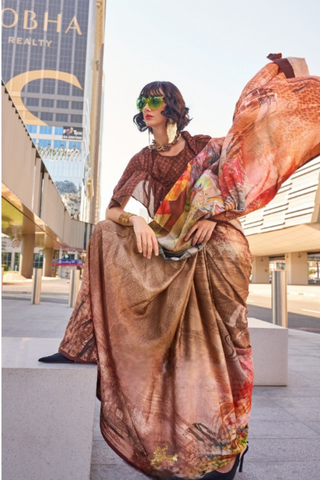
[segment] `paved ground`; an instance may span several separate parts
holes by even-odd
[[[294,286],[290,285],[288,288],[288,322],[289,328],[299,329],[316,333],[320,333],[320,285]],[[272,321],[271,302],[271,284],[251,284],[248,300],[248,304],[249,316],[270,322]],[[41,298],[41,302],[60,303],[68,304],[68,294],[70,286],[69,280],[63,279],[46,277],[42,279]],[[31,299],[32,280],[15,280],[23,277],[13,273],[4,274],[3,298],[10,299]]]
[[[289,329],[289,383],[287,387],[254,387],[253,404],[249,435],[250,449],[245,458],[243,473],[237,475],[237,480],[287,480],[316,479],[320,478],[320,344],[320,338],[318,334]],[[39,305],[32,305],[26,300],[3,299],[3,336],[22,337],[20,336],[57,338],[62,336],[72,310],[64,304],[44,302]],[[102,438],[99,429],[99,404],[97,400],[93,444],[91,480],[141,480],[147,478],[127,465],[111,451]]]

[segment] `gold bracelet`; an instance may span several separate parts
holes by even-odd
[[[121,225],[126,226],[132,227],[130,226],[133,226],[129,224],[129,220],[132,216],[136,216],[135,214],[127,212],[122,212],[124,213],[120,214],[118,221]]]

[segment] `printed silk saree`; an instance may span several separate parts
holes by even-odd
[[[320,78],[307,76],[304,63],[296,59],[284,60],[276,56],[246,86],[236,107],[233,125],[221,146],[213,139],[188,165],[185,171],[164,199],[151,224],[157,235],[162,255],[149,260],[138,254],[133,230],[109,221],[102,221],[96,226],[90,241],[82,286],[60,347],[60,353],[79,362],[98,363],[98,396],[101,401],[101,431],[108,444],[128,462],[151,477],[196,479],[224,465],[244,448],[247,441],[253,381],[253,367],[246,304],[251,266],[251,258],[247,241],[236,218],[265,205],[272,199],[283,182],[300,166],[320,153]],[[183,240],[187,231],[199,218],[209,218],[216,222],[211,241],[196,248]]]

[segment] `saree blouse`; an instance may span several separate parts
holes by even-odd
[[[149,150],[147,146],[131,158],[114,190],[108,208],[120,207],[124,196],[131,196],[141,203],[146,207],[151,218],[153,218],[162,201],[175,183],[183,173],[189,161],[197,155],[207,144],[211,138],[209,135],[200,135],[192,136],[186,131],[181,133],[186,143],[184,148],[179,154],[172,156],[164,156],[157,152]]]

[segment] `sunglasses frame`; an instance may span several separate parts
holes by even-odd
[[[152,95],[148,96],[150,97],[144,97],[142,96],[138,97],[137,102],[136,100],[137,109],[141,112],[146,105],[147,105],[147,103],[151,110],[156,110],[162,107],[165,102],[164,96]],[[160,104],[156,106],[152,105],[153,98],[154,99],[161,99],[161,100]],[[144,104],[141,108],[139,105],[139,102],[143,102]]]

